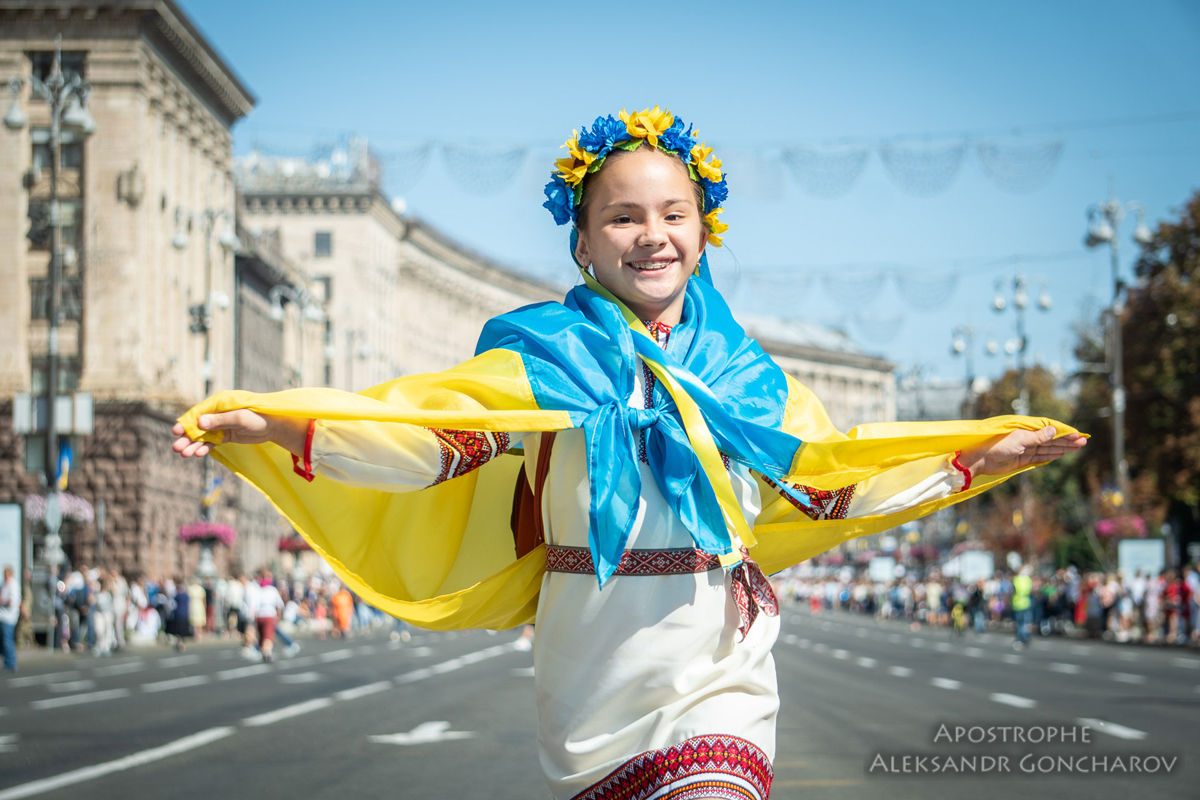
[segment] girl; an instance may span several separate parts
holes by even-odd
[[[402,378],[355,395],[319,390],[218,394],[180,418],[174,449],[184,456],[204,456],[218,441],[217,457],[266,491],[356,593],[383,610],[428,628],[509,627],[536,619],[535,665],[541,763],[555,798],[629,797],[766,798],[770,788],[778,701],[771,649],[778,633],[777,603],[758,564],[774,572],[855,536],[882,530],[962,499],[1016,472],[1083,446],[1083,438],[1059,422],[1014,417],[968,423],[863,426],[849,436],[834,431],[819,404],[744,334],[707,278],[706,245],[719,246],[726,185],[720,162],[681,120],[658,108],[601,119],[571,138],[547,190],[546,206],[559,224],[572,223],[572,252],[585,280],[562,302],[527,307],[488,322],[473,360],[440,374]]]

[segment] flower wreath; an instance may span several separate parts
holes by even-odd
[[[690,178],[702,185],[704,197],[703,220],[710,233],[708,243],[719,247],[722,243],[721,236],[729,227],[718,218],[728,194],[727,184],[720,159],[712,159],[712,148],[699,141],[691,125],[684,131],[684,122],[669,111],[656,107],[631,114],[622,109],[617,120],[610,115],[598,117],[589,129],[574,132],[563,146],[568,150],[568,157],[555,160],[556,171],[544,190],[547,199],[543,204],[553,216],[556,224],[577,223],[578,207],[582,197],[582,184],[586,175],[599,169],[613,149],[633,150],[638,148],[644,140],[661,151],[678,156],[688,169]]]

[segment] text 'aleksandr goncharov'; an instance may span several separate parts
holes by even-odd
[[[875,753],[866,769],[869,774],[913,775],[956,774],[1170,774],[1178,764],[1179,756],[1138,753],[1057,753],[1037,752],[1015,753]],[[953,725],[941,724],[933,738],[934,744],[1017,744],[1062,745],[1093,744],[1092,730],[1086,726],[1066,725]]]

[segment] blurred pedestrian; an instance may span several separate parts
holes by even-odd
[[[0,645],[2,649],[4,670],[15,672],[17,668],[15,633],[20,618],[21,602],[21,590],[11,565],[5,565],[3,569],[3,581],[0,585]]]

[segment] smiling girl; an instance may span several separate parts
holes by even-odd
[[[572,252],[584,279],[562,302],[525,307],[487,323],[475,359],[440,374],[404,377],[355,395],[323,390],[296,390],[269,395],[226,391],[182,416],[173,448],[185,457],[213,454],[268,494],[354,591],[389,613],[430,628],[509,627],[536,619],[535,667],[541,764],[554,798],[766,798],[770,792],[779,701],[771,650],[779,632],[778,605],[762,570],[775,572],[854,537],[881,531],[978,493],[1017,472],[1083,446],[1083,437],[1053,420],[1011,416],[975,422],[864,425],[847,435],[834,430],[819,403],[741,330],[707,277],[706,246],[719,246],[726,185],[720,162],[676,116],[657,108],[598,120],[571,138],[546,191],[546,206],[559,224],[572,224]]]

